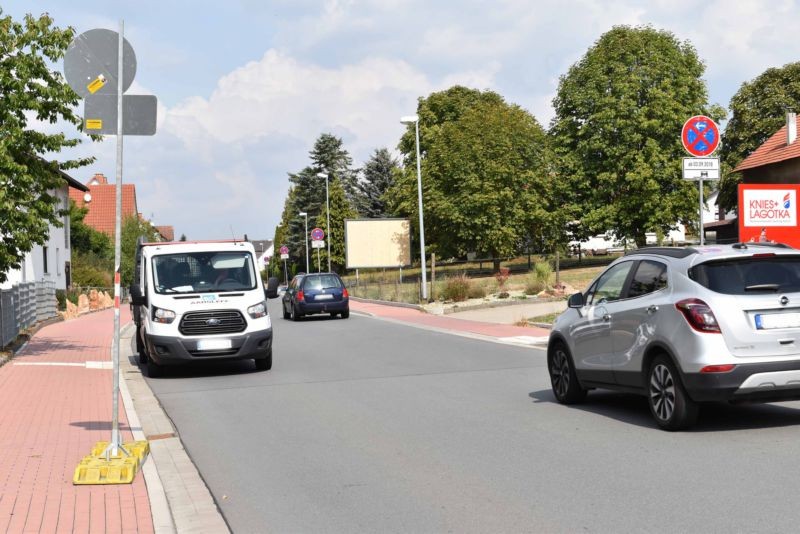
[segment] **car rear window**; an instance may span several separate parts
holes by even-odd
[[[719,293],[735,295],[742,295],[769,292],[800,292],[800,256],[774,256],[770,257],[757,257],[739,258],[703,263],[692,267],[689,272],[691,278],[706,288]]]
[[[338,288],[342,286],[340,279],[334,275],[310,275],[305,278],[304,290],[316,290]]]

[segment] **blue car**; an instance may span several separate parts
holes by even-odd
[[[349,318],[349,297],[348,292],[341,278],[335,273],[313,273],[296,276],[291,282],[282,297],[283,319],[297,320],[307,315],[328,313],[333,318],[339,315],[343,318]]]

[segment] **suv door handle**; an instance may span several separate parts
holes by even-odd
[[[647,308],[647,312],[648,314],[652,314],[658,311],[659,307],[655,305],[652,305]]]

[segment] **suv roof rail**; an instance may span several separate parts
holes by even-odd
[[[794,247],[781,243],[759,242],[740,242],[732,245],[732,248],[741,250],[743,249],[747,249],[752,246],[761,247],[779,248],[786,249],[790,249]]]
[[[697,250],[691,247],[659,247],[645,247],[629,251],[624,255],[648,254],[652,254],[678,258],[684,258],[697,253]]]

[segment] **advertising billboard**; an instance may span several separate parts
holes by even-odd
[[[795,248],[800,248],[800,228],[798,228],[798,207],[797,202],[800,197],[800,184],[740,184],[738,188],[739,204],[739,240],[743,242],[773,242],[786,244]]]
[[[347,269],[374,268],[395,268],[407,266],[411,264],[410,249],[410,225],[408,219],[353,219],[345,221],[345,233],[346,265]]]

